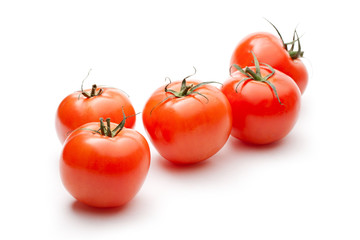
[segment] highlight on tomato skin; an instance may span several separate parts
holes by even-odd
[[[122,111],[123,107],[126,115],[127,116],[135,115],[135,110],[128,96],[122,91],[118,89],[109,87],[100,87],[93,85],[92,89],[77,91],[65,97],[59,105],[56,113],[55,120],[56,131],[61,143],[63,143],[68,135],[74,130],[85,123],[98,121],[100,117],[106,118],[110,117],[114,123],[119,123],[123,120]],[[125,126],[132,129],[135,125],[136,117],[128,119]]]
[[[121,130],[117,129],[117,124],[107,121],[103,130],[101,130],[101,123],[97,122],[88,123],[83,125],[71,133],[64,144],[60,159],[60,173],[61,179],[67,191],[76,199],[80,202],[93,207],[105,208],[122,206],[132,200],[141,188],[146,178],[149,169],[151,156],[149,146],[146,140],[139,132],[122,126]]]
[[[276,36],[270,33],[264,32],[258,32],[247,35],[237,45],[234,50],[230,61],[230,65],[237,64],[242,68],[253,65],[253,58],[251,52],[255,54],[259,62],[268,64],[275,69],[280,71],[291,77],[295,82],[303,95],[308,84],[309,76],[306,66],[301,59],[305,53],[302,50],[299,37],[296,30],[294,32],[292,41],[288,43],[285,43],[280,33],[273,24],[269,23],[277,30],[279,36]]]
[[[272,143],[281,139],[288,135],[295,125],[299,114],[301,102],[301,94],[299,89],[292,79],[288,76],[280,71],[274,69],[268,65],[260,65],[253,52],[254,61],[257,66],[247,67],[243,69],[239,66],[236,67],[237,70],[223,83],[222,91],[228,99],[232,108],[233,123],[232,128],[231,135],[236,138],[245,142],[253,144],[267,144]]]
[[[218,152],[228,140],[230,134],[232,122],[230,105],[224,94],[217,88],[209,84],[214,82],[202,82],[194,80],[188,80],[185,78],[181,81],[171,82],[165,86],[158,88],[150,97],[145,105],[142,116],[144,127],[153,145],[161,156],[173,163],[184,165],[197,163],[206,160]]]

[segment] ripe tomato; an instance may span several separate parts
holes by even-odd
[[[128,97],[123,92],[118,89],[105,87],[99,88],[94,84],[91,90],[77,91],[67,96],[60,104],[57,110],[56,117],[56,128],[59,139],[63,143],[70,132],[74,130],[85,123],[98,121],[100,117],[107,118],[111,118],[114,123],[119,123],[123,120],[122,111],[123,106],[126,116],[135,115],[135,111]],[[135,124],[135,117],[127,119],[125,127],[132,128]]]
[[[186,82],[186,77],[183,81],[175,82],[169,84],[165,87],[158,88],[152,95],[147,102],[143,111],[143,121],[146,131],[155,147],[164,158],[176,164],[185,164],[196,163],[207,159],[219,151],[225,144],[230,134],[231,128],[231,108],[228,101],[225,96],[218,88],[196,81],[190,81]]]
[[[124,128],[120,130],[116,129],[116,124],[112,123],[108,119],[108,126],[107,128],[96,122],[87,123],[71,133],[64,143],[60,161],[60,171],[62,181],[65,187],[72,196],[79,201],[88,205],[96,207],[115,207],[123,205],[132,199],[140,189],[145,179],[148,172],[150,161],[150,151],[148,143],[142,135],[133,129]],[[108,132],[112,132],[112,136],[108,136]]]
[[[255,57],[255,62],[257,66],[252,67],[248,67],[243,70],[234,72],[230,78],[223,85],[222,91],[228,99],[232,108],[233,119],[233,123],[231,135],[246,142],[256,144],[267,144],[278,140],[286,136],[291,130],[296,123],[300,107],[300,102],[301,94],[298,88],[292,79],[288,76],[280,71],[276,71],[269,66],[259,66]]]
[[[247,36],[239,42],[234,51],[230,61],[231,65],[236,64],[242,68],[254,65],[251,51],[255,54],[259,62],[268,64],[274,68],[290,76],[296,83],[302,94],[304,92],[308,83],[308,73],[304,64],[300,59],[303,55],[301,48],[300,41],[296,32],[294,32],[292,47],[288,50],[287,44],[283,42],[283,39],[278,31],[280,38],[275,36],[272,34],[264,32],[254,33]],[[294,51],[294,45],[296,41],[298,44],[298,50]],[[294,39],[296,35],[297,40]]]

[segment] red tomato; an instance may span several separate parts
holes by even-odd
[[[119,89],[106,87],[98,88],[93,84],[93,89],[84,91],[88,96],[83,95],[81,91],[74,92],[66,97],[60,104],[57,110],[56,117],[56,128],[59,139],[63,143],[68,135],[74,130],[85,123],[98,121],[101,118],[110,118],[115,123],[119,123],[123,120],[122,109],[123,106],[126,116],[135,115],[135,111],[128,97]],[[125,127],[132,128],[135,124],[135,117],[127,119]],[[91,94],[92,91],[95,94]]]
[[[69,135],[64,144],[60,162],[60,170],[62,182],[71,195],[79,201],[88,205],[96,207],[115,207],[123,205],[132,199],[140,189],[145,179],[148,172],[150,161],[150,152],[148,143],[142,135],[133,129],[123,128],[117,135],[113,134],[113,137],[107,135],[108,132],[106,127],[102,136],[99,123],[94,122],[83,125]],[[109,122],[111,130],[116,128],[116,124]]]
[[[160,154],[166,159],[177,164],[185,164],[196,163],[207,159],[219,151],[225,144],[230,134],[231,128],[231,108],[228,101],[225,96],[218,88],[195,81],[186,82],[186,78],[181,82],[174,82],[164,87],[159,88],[154,92],[145,105],[143,112],[143,120],[144,126],[153,144]]]
[[[302,50],[295,51],[291,49],[287,50],[287,45],[283,43],[282,38],[277,37],[269,33],[262,32],[251,34],[242,39],[235,49],[231,59],[231,65],[236,64],[243,68],[247,66],[254,66],[251,50],[255,54],[259,62],[268,64],[274,68],[290,76],[296,83],[302,94],[305,90],[308,82],[308,73],[304,64],[300,58],[303,54]]]
[[[283,138],[291,131],[297,120],[300,107],[300,102],[301,94],[298,88],[292,79],[285,74],[268,67],[260,66],[257,71],[255,67],[250,67],[245,70],[234,72],[230,78],[223,85],[222,91],[228,99],[232,108],[233,119],[233,123],[231,135],[246,142],[256,144],[268,144]],[[257,80],[252,78],[250,71],[260,76]]]

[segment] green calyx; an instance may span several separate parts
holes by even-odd
[[[221,83],[213,81],[204,82],[194,85],[195,84],[190,84],[188,85],[186,81],[190,77],[194,76],[196,73],[196,69],[194,66],[194,73],[184,78],[181,83],[181,87],[179,91],[177,91],[168,88],[171,83],[171,82],[170,78],[168,78],[164,79],[169,81],[169,82],[165,87],[164,89],[165,93],[169,93],[171,94],[160,102],[151,110],[150,114],[152,113],[155,108],[166,101],[171,98],[180,98],[195,94],[199,95],[203,97],[208,101],[210,100],[204,95],[196,90],[202,86],[207,84],[216,83],[221,84]]]
[[[79,129],[82,130],[88,130],[100,135],[105,136],[112,138],[117,136],[125,126],[126,119],[130,117],[133,117],[133,115],[127,117],[124,112],[124,110],[122,107],[123,119],[114,129],[111,129],[111,122],[110,118],[107,118],[105,121],[106,121],[106,125],[105,126],[104,119],[102,118],[100,118],[100,127],[98,130],[88,129],[89,128]]]
[[[88,72],[87,76],[83,79],[81,86],[81,94],[87,98],[90,98],[101,95],[103,93],[103,89],[100,88],[97,92],[96,89],[97,91],[97,85],[95,84],[92,85],[92,90],[91,88],[90,92],[87,92],[83,90],[83,86],[84,82],[88,77],[90,74],[91,70],[91,68]],[[79,96],[80,98],[80,95]]]
[[[194,76],[196,73],[196,69],[194,66],[194,73],[186,77],[182,80],[181,87],[180,91],[177,92],[177,91],[170,89],[168,89],[168,87],[171,83],[171,80],[168,78],[165,79],[170,81],[169,82],[165,87],[165,89],[164,89],[166,93],[171,93],[172,95],[173,96],[177,98],[185,97],[192,94],[197,94],[202,96],[208,100],[207,97],[200,93],[196,91],[195,90],[204,85],[214,83],[219,83],[217,82],[211,81],[207,82],[203,82],[196,85],[192,84],[188,85],[187,84],[186,80],[190,77]]]
[[[96,132],[104,136],[110,137],[112,138],[118,135],[118,134],[123,128],[125,124],[126,119],[125,115],[124,118],[120,123],[120,124],[116,126],[112,131],[111,129],[110,118],[107,118],[106,121],[106,126],[105,126],[103,118],[100,118],[100,129]]]
[[[238,82],[235,88],[236,93],[238,92],[237,90],[240,84],[246,81],[253,80],[251,81],[256,81],[265,83],[270,86],[279,103],[279,104],[283,105],[279,98],[276,88],[268,79],[274,75],[275,71],[270,65],[263,63],[262,64],[266,66],[270,69],[271,73],[265,76],[262,76],[261,73],[260,68],[260,64],[254,53],[251,51],[252,54],[254,59],[255,68],[255,72],[251,69],[249,67],[245,67],[243,70],[238,64],[233,64],[234,67],[239,71],[247,77]]]
[[[301,50],[300,38],[295,28],[293,35],[293,39],[291,42],[287,43],[285,43],[279,31],[275,26],[275,25],[270,22],[270,21],[266,19],[274,28],[278,34],[282,42],[284,49],[288,52],[290,56],[293,60],[298,58],[303,57],[304,53],[305,52]],[[297,42],[297,50],[295,50],[295,45]],[[290,44],[290,48],[289,50],[289,46]]]
[[[87,92],[82,89],[81,90],[81,94],[87,98],[90,98],[101,95],[103,93],[103,89],[98,89],[100,90],[96,91],[97,90],[97,86],[98,85],[94,84],[93,83],[92,88],[90,92]]]

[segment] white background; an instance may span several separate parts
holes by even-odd
[[[0,96],[1,112],[0,217],[0,239],[24,239],[45,237],[51,239],[194,239],[360,239],[360,220],[359,93],[360,89],[359,66],[359,15],[355,1],[184,1],[14,1],[0,2]],[[62,147],[56,135],[54,122],[56,108],[64,97],[79,88],[82,80],[91,67],[92,72],[85,84],[89,88],[93,83],[117,87],[127,92],[137,112],[141,112],[146,101],[154,89],[164,84],[165,76],[177,81],[193,72],[193,65],[199,71],[194,78],[204,81],[224,81],[228,76],[229,60],[235,46],[241,38],[252,32],[265,31],[277,34],[264,18],[271,20],[278,27],[286,41],[290,41],[295,26],[302,35],[302,43],[310,76],[308,88],[302,98],[302,107],[296,127],[284,140],[270,146],[250,147],[231,137],[220,152],[202,164],[183,168],[176,167],[165,160],[152,148],[152,161],[148,176],[138,195],[127,205],[121,208],[101,210],[87,207],[75,201],[62,186],[58,169],[59,157]],[[135,129],[146,136],[139,115]]]

